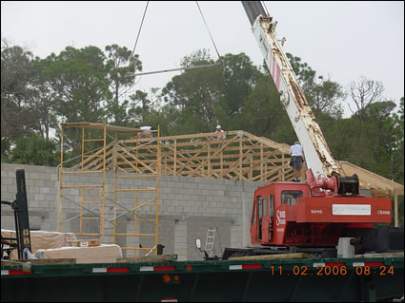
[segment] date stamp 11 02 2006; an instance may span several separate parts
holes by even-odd
[[[297,265],[289,266],[288,269],[281,265],[271,265],[270,268],[271,274],[274,276],[282,276],[286,275],[291,276],[298,276],[302,277],[307,276],[316,276],[320,277],[337,276],[341,276],[341,277],[354,275],[359,276],[366,276],[377,275],[382,277],[387,276],[393,276],[395,273],[395,269],[393,265],[385,265],[369,266],[371,265],[349,267],[344,264],[332,265],[312,266],[302,265]]]

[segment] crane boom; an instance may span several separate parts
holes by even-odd
[[[323,134],[308,103],[303,91],[298,82],[292,67],[287,57],[282,48],[281,43],[277,40],[275,28],[277,23],[271,17],[267,15],[260,1],[241,1],[251,24],[254,35],[258,43],[276,88],[279,92],[281,101],[286,110],[295,132],[303,148],[307,165],[316,177],[338,175],[342,174],[342,170],[339,164],[332,156]]]

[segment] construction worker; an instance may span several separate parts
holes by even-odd
[[[152,127],[150,126],[141,126],[140,128],[141,132],[138,133],[138,138],[142,139],[143,138],[151,138],[152,136]]]
[[[293,181],[298,182],[300,182],[301,172],[301,171],[303,164],[304,158],[303,149],[301,145],[298,141],[295,141],[294,146],[293,144],[290,148],[291,159],[290,164],[294,171]]]
[[[218,140],[224,140],[225,138],[225,133],[223,129],[222,130],[221,125],[217,125],[215,133],[217,141]]]

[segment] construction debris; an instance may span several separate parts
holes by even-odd
[[[151,255],[153,256],[137,257],[131,257],[121,258],[117,259],[117,263],[133,263],[152,262],[160,262],[173,261],[177,261],[177,255],[175,254],[171,255],[165,255],[157,256]]]
[[[276,254],[264,255],[246,256],[230,257],[229,260],[236,260],[240,261],[244,260],[248,261],[249,260],[279,260],[294,259],[298,259],[309,258],[310,256],[309,254],[303,253],[289,253],[285,254]]]
[[[68,232],[65,233],[52,231],[45,231],[40,230],[40,231],[30,231],[31,239],[32,252],[34,255],[36,251],[40,249],[47,249],[58,248],[66,246],[69,246],[72,241],[78,241],[74,233]],[[5,238],[16,237],[14,230],[1,229],[1,236]],[[10,255],[10,259],[18,259],[17,251],[13,250]]]
[[[114,244],[103,244],[99,246],[77,247],[65,247],[50,249],[40,249],[36,252],[35,256],[40,259],[62,259],[71,258],[75,259],[77,263],[85,264],[86,263],[115,263],[117,259],[122,258],[122,250],[118,245]]]

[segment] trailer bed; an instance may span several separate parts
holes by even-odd
[[[9,265],[1,267],[1,301],[74,301],[78,302],[99,301],[107,302],[116,301],[160,301],[164,302],[191,301],[240,301],[311,301],[383,301],[403,297],[404,289],[404,261],[403,257],[385,257],[342,259],[320,259],[224,261],[201,261],[179,262],[174,261],[133,263],[91,264],[55,264],[47,265],[41,264]]]

